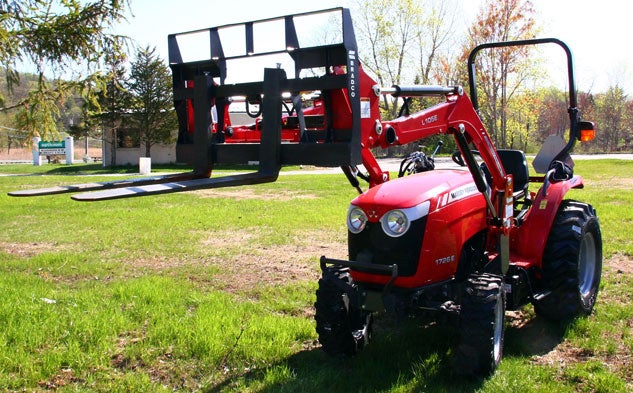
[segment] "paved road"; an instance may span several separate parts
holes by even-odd
[[[574,160],[614,159],[633,160],[633,154],[598,154],[594,155],[571,155]],[[331,174],[342,173],[339,167],[335,168],[314,168],[292,171],[281,172],[281,174],[291,175],[311,173],[312,174]],[[402,158],[384,158],[380,159],[377,159],[382,169],[392,172],[398,172]],[[449,157],[437,157],[435,163],[437,169],[463,168],[454,163]],[[361,170],[363,169],[359,166]]]
[[[287,171],[281,172],[282,175],[311,174],[342,174],[341,169],[337,167],[333,168],[322,168],[306,167],[306,169],[291,171]],[[573,160],[615,159],[628,160],[633,160],[633,154],[596,154],[594,155],[572,155]],[[392,172],[398,172],[402,158],[382,158],[377,160],[383,169]],[[462,168],[457,165],[448,157],[438,157],[436,160],[436,169],[458,168]],[[1,172],[1,164],[16,163],[22,163],[17,161],[0,161],[0,174]],[[130,174],[124,174],[121,176],[127,176]]]
[[[583,155],[572,155],[573,160],[582,160],[605,159],[616,159],[629,160],[633,160],[633,154],[624,153],[622,154],[605,154]]]

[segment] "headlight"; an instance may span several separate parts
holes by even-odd
[[[430,201],[426,201],[425,202],[410,208],[392,210],[383,215],[380,220],[383,231],[390,237],[399,237],[405,234],[408,230],[412,221],[413,222],[429,214]]]
[[[360,233],[364,229],[368,219],[366,215],[363,210],[358,207],[354,206],[350,206],[350,208],[348,212],[347,223],[348,228],[351,233],[356,234]]]
[[[394,237],[398,237],[403,235],[409,228],[410,224],[409,220],[403,211],[399,210],[392,210],[385,214],[381,219],[381,224],[384,231],[388,236]]]

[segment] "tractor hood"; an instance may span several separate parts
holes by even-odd
[[[407,209],[417,207],[428,201],[426,209],[430,212],[447,205],[455,201],[479,193],[470,173],[464,170],[434,170],[404,177],[375,186],[353,200],[350,205],[359,207],[365,211],[368,216],[368,220],[375,222],[387,212],[393,209]]]

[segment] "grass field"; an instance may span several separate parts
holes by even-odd
[[[90,203],[74,202],[66,195],[31,198],[9,198],[6,192],[20,189],[96,181],[86,175],[99,173],[98,182],[121,177],[104,175],[99,165],[54,166],[0,166],[0,172],[18,176],[0,176],[0,357],[0,391],[84,391],[325,392],[633,392],[633,161],[577,161],[576,172],[585,178],[585,189],[572,191],[570,197],[592,203],[598,211],[604,238],[604,266],[601,290],[594,314],[568,325],[552,324],[535,317],[530,307],[509,315],[504,358],[495,376],[482,380],[460,380],[451,372],[450,357],[456,334],[452,327],[414,319],[397,324],[379,315],[372,345],[354,359],[330,359],[319,348],[312,318],[320,255],[346,258],[345,212],[355,193],[342,175],[284,175],[271,184]]]

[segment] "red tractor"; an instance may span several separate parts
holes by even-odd
[[[454,356],[456,371],[465,374],[487,375],[494,371],[502,357],[505,311],[518,309],[531,302],[537,314],[552,320],[564,320],[591,313],[598,293],[602,261],[602,242],[599,221],[591,205],[564,198],[570,188],[583,188],[582,178],[573,174],[573,162],[568,153],[577,140],[591,140],[595,134],[593,123],[582,122],[577,108],[570,53],[566,45],[555,38],[481,45],[471,52],[469,63],[470,90],[476,100],[474,61],[480,49],[549,43],[561,45],[569,59],[570,104],[569,111],[571,125],[567,144],[557,136],[549,137],[533,163],[538,176],[529,176],[526,158],[522,151],[496,149],[477,114],[477,107],[459,87],[395,87],[388,92],[397,96],[444,95],[445,102],[411,115],[380,123],[373,134],[365,133],[362,141],[364,157],[370,155],[369,148],[407,143],[436,134],[447,134],[455,138],[459,150],[452,159],[469,170],[449,169],[435,170],[433,158],[416,152],[403,160],[398,180],[386,181],[387,173],[368,165],[370,188],[352,201],[347,214],[349,260],[321,259],[322,276],[317,293],[315,318],[320,341],[325,351],[334,355],[352,355],[367,345],[371,337],[373,313],[384,311],[398,317],[425,312],[447,313],[458,316],[461,337]]]
[[[324,351],[333,355],[354,355],[371,341],[373,315],[381,311],[399,317],[424,313],[456,315],[461,335],[454,357],[457,372],[480,376],[492,373],[502,359],[505,312],[533,303],[536,313],[554,321],[590,314],[596,301],[602,268],[602,238],[598,219],[591,205],[564,198],[570,189],[583,187],[583,179],[575,174],[569,153],[577,141],[591,140],[595,135],[593,123],[582,121],[577,106],[570,49],[558,39],[544,39],[486,44],[473,49],[468,61],[471,99],[460,86],[396,86],[380,88],[360,64],[349,9],[333,9],[169,35],[170,63],[173,73],[175,106],[180,125],[177,153],[180,161],[191,162],[194,171],[177,175],[10,193],[19,196],[97,190],[72,197],[78,200],[98,200],[276,181],[281,166],[303,164],[340,167],[360,195],[351,202],[347,215],[349,259],[343,260],[320,257],[322,275],[316,295],[316,329]],[[536,176],[530,176],[523,151],[496,149],[477,112],[475,60],[479,50],[551,43],[562,47],[568,60],[570,130],[568,137],[550,136],[533,162]],[[418,152],[405,157],[396,180],[380,167],[371,149],[409,143],[440,134],[454,139],[458,149],[453,159],[465,168],[435,169],[434,158]],[[295,75],[289,79],[281,61],[275,68],[265,68],[262,82],[225,83],[232,61],[248,58],[266,58],[282,55]],[[399,118],[385,121],[380,118],[379,101],[383,94],[404,97],[440,96],[442,103],[409,115],[406,107]],[[259,104],[255,125],[232,126],[228,109],[235,96]],[[306,43],[297,27],[327,23],[337,42],[317,45]],[[257,172],[221,177],[210,177],[214,163],[241,163],[258,162]],[[201,60],[184,60],[182,52],[190,35],[206,37],[208,54]],[[286,32],[278,48],[265,46],[271,40],[266,29]],[[308,92],[316,97],[309,106],[301,98]],[[362,191],[359,179],[368,182],[368,190]],[[238,32],[237,41],[226,36]]]

